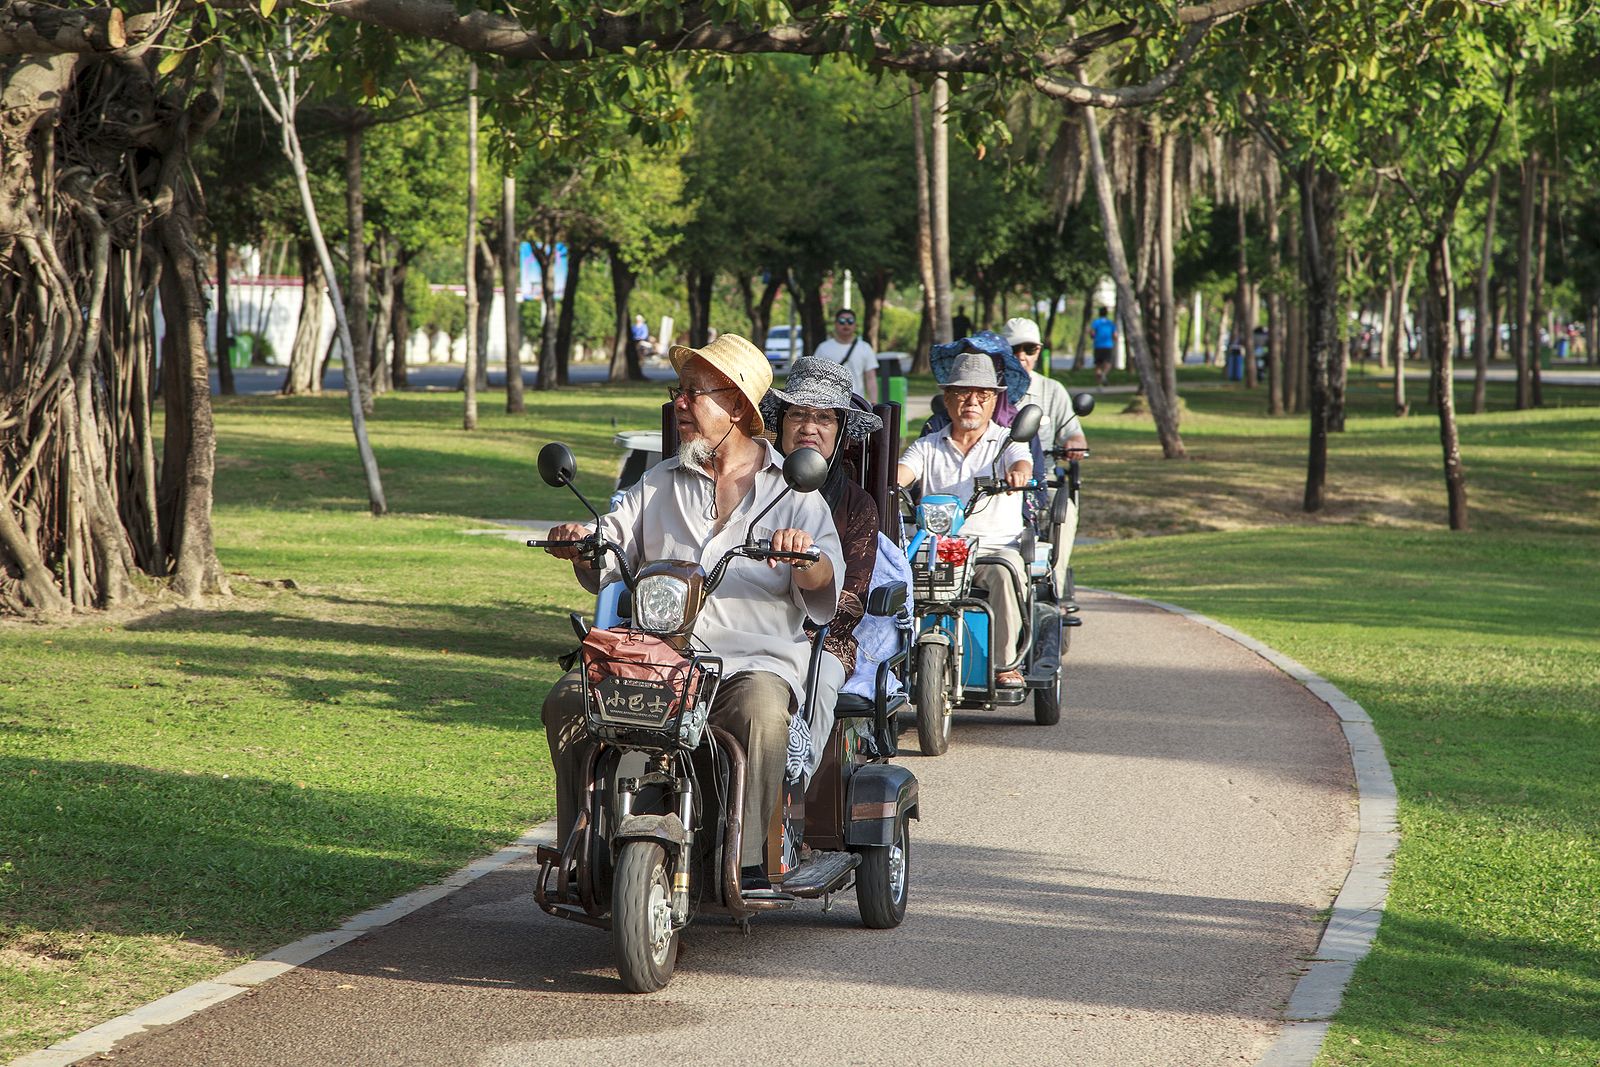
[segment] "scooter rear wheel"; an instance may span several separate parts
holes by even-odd
[[[924,756],[942,755],[947,751],[950,737],[952,714],[947,675],[949,649],[945,645],[930,643],[919,646],[913,697],[917,712],[917,726],[920,750]]]
[[[655,992],[665,987],[672,977],[679,948],[679,932],[673,928],[671,912],[672,889],[665,848],[655,841],[635,840],[623,844],[615,870],[612,906],[612,928],[617,966],[624,988],[635,993]]]
[[[888,929],[898,926],[903,920],[907,905],[910,865],[909,826],[907,816],[903,813],[897,818],[894,842],[886,846],[871,846],[861,849],[862,860],[857,874],[856,895],[864,925],[872,929]]]
[[[1060,722],[1064,671],[1059,665],[1051,686],[1034,690],[1034,713],[1037,725],[1054,725]]]

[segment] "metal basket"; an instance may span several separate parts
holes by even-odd
[[[978,551],[976,538],[960,538],[969,545],[966,560],[960,564],[937,560],[936,541],[930,540],[925,549],[920,549],[911,564],[914,597],[917,603],[945,603],[966,597],[969,592]]]

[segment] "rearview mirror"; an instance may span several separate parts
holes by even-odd
[[[1010,441],[1015,442],[1025,442],[1030,441],[1038,435],[1042,418],[1042,409],[1036,405],[1030,404],[1023,407],[1014,417],[1010,430]]]
[[[569,448],[558,442],[552,442],[543,447],[538,454],[537,467],[541,478],[549,485],[555,487],[566,486],[572,482],[576,473],[575,460]]]
[[[1075,414],[1081,417],[1087,416],[1094,410],[1096,403],[1094,395],[1088,392],[1079,392],[1072,397],[1072,406]]]
[[[817,450],[809,448],[800,448],[790,453],[785,459],[783,471],[784,478],[789,487],[797,492],[804,493],[813,492],[821,488],[828,476],[828,462]]]

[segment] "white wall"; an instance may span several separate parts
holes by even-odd
[[[251,331],[263,333],[271,345],[274,365],[287,365],[300,313],[304,289],[299,278],[230,278],[229,291],[231,325],[235,334]],[[418,329],[408,341],[405,361],[410,364],[450,361],[464,362],[465,337],[441,338],[430,348],[429,336]],[[505,357],[503,294],[498,288],[493,294],[486,359],[491,362],[503,362]],[[334,314],[327,292],[322,292],[323,316],[319,352],[325,352],[335,332]],[[215,337],[216,287],[208,284],[205,296],[213,310],[207,316],[206,335],[209,348]],[[164,322],[158,300],[156,328],[158,341],[164,333]],[[525,342],[523,348],[524,360],[532,358],[532,348]]]

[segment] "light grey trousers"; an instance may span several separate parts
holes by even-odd
[[[1025,583],[1028,571],[1019,552],[1013,548],[985,548],[979,550],[979,560],[974,569],[972,586],[986,590],[994,633],[991,644],[997,673],[1003,664],[1008,664],[1016,660],[1022,628],[1022,605],[1019,599],[1017,581],[1008,568],[998,563],[982,563],[983,557],[1002,557],[1009,561]]]
[[[794,703],[792,692],[783,678],[769,672],[749,671],[732,675],[720,684],[709,721],[729,731],[744,747],[747,759],[741,847],[741,866],[761,864],[767,827],[780,796],[785,769],[789,722]],[[576,669],[567,673],[551,690],[543,706],[542,717],[557,779],[557,841],[564,844],[582,807],[582,774],[593,743],[586,731],[581,684]]]

